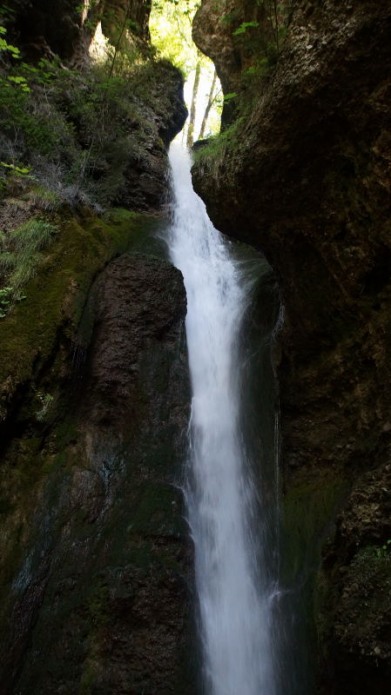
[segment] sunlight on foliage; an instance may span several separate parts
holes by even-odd
[[[25,182],[44,192],[44,209],[50,208],[57,197],[72,205],[81,203],[101,208],[109,204],[126,185],[125,177],[130,155],[135,161],[142,156],[150,136],[149,116],[153,111],[161,120],[171,107],[169,95],[156,89],[160,75],[163,82],[171,78],[167,65],[150,59],[135,63],[127,52],[118,55],[113,69],[112,55],[107,63],[91,65],[86,71],[64,67],[59,60],[41,60],[36,66],[23,62],[7,63],[0,72],[0,195],[13,195],[13,190]]]
[[[181,69],[186,78],[195,68],[197,62],[200,58],[198,50],[192,40],[192,21],[195,13],[200,3],[196,0],[154,0],[152,4],[152,10],[149,24],[152,43],[160,55],[168,60]]]
[[[183,141],[187,140],[189,147],[197,137],[206,137],[217,132],[220,127],[220,119],[222,107],[222,96],[219,81],[214,78],[214,67],[212,62],[198,50],[192,39],[192,23],[194,15],[200,4],[199,0],[153,0],[150,22],[151,41],[160,56],[169,60],[182,71],[186,80],[185,89],[185,99],[189,112],[189,118],[183,132]]]

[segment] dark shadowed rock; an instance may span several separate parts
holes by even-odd
[[[382,483],[390,455],[390,343],[391,291],[390,178],[391,10],[389,1],[346,3],[329,0],[325,2],[298,2],[293,5],[293,16],[277,66],[249,92],[253,104],[220,149],[215,144],[208,155],[204,146],[194,169],[194,181],[217,228],[263,250],[278,276],[285,308],[285,324],[281,338],[282,353],[278,368],[280,377],[288,541],[295,557],[290,566],[310,562],[310,571],[317,566],[319,546],[323,545],[323,575],[318,587],[316,610],[320,640],[322,693],[365,695],[376,687],[379,694],[387,693],[391,664],[390,652],[383,647],[389,636],[389,600],[390,562],[383,548],[390,536],[387,518],[390,490]],[[222,29],[215,24],[203,44],[213,43],[213,31],[220,35]],[[342,522],[336,533],[332,523],[340,509]],[[374,491],[370,505],[364,491],[370,482]],[[368,573],[362,571],[365,558]]]
[[[142,0],[102,0],[84,3],[77,0],[16,0],[6,0],[3,4],[3,18],[13,39],[17,42],[25,55],[34,60],[52,57],[53,53],[68,61],[81,57],[81,51],[86,52],[99,22],[101,22],[103,33],[116,48],[121,40],[121,47],[126,47],[127,42],[139,49],[149,41],[149,17],[151,4]]]
[[[95,283],[87,312],[94,325],[85,375],[74,392],[67,425],[51,437],[49,468],[40,488],[39,502],[30,518],[30,531],[24,536],[24,561],[10,581],[3,617],[1,683],[3,692],[28,693],[176,693],[193,692],[187,649],[190,636],[189,597],[191,582],[191,555],[182,516],[181,469],[186,441],[189,395],[183,321],[187,306],[180,272],[164,261],[141,255],[125,255],[110,263]]]
[[[163,359],[159,346],[163,339],[167,347],[174,349],[183,337],[181,333],[183,320],[186,310],[186,301],[181,273],[169,264],[154,258],[135,254],[123,256],[111,263],[99,278],[92,291],[96,327],[91,351],[88,382],[86,388],[83,407],[89,428],[94,427],[98,435],[101,427],[106,439],[106,428],[114,432],[115,437],[128,437],[130,432],[138,428],[143,416],[144,401],[140,396],[140,380],[150,377],[142,372],[150,367],[146,363],[145,352],[149,350],[155,364],[158,357]],[[168,363],[162,361],[163,374],[157,374],[159,391],[166,385]],[[179,408],[180,420],[184,416]]]

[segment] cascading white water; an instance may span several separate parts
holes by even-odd
[[[265,573],[257,565],[259,550],[250,522],[254,508],[254,491],[242,441],[239,423],[240,393],[238,342],[242,319],[248,298],[248,286],[238,264],[232,259],[224,239],[209,220],[203,203],[193,190],[190,173],[190,159],[188,153],[174,143],[170,151],[174,197],[174,217],[169,236],[170,253],[173,262],[183,273],[187,294],[188,307],[186,324],[192,391],[192,405],[190,429],[190,470],[186,492],[189,522],[195,546],[196,580],[199,604],[201,638],[204,658],[205,687],[208,695],[276,695],[271,642],[271,598]]]

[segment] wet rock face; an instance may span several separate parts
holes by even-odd
[[[390,536],[386,519],[390,489],[382,483],[390,455],[390,343],[391,291],[390,179],[391,12],[389,3],[296,2],[288,34],[276,70],[268,75],[250,116],[237,126],[231,144],[216,155],[203,156],[194,169],[194,182],[218,228],[263,250],[278,276],[286,315],[281,341],[280,379],[286,492],[288,502],[292,489],[326,474],[352,491],[345,508],[345,496],[330,506],[328,520],[335,518],[335,504],[341,508],[341,520],[323,550],[322,598],[316,606],[322,640],[321,692],[368,694],[376,681],[379,693],[386,694],[391,662],[383,643],[389,632],[388,610],[389,562],[382,549]],[[374,491],[370,505],[367,499],[368,474]],[[361,600],[369,606],[362,621],[358,607]],[[361,571],[365,557],[370,577]],[[376,566],[377,552],[381,557],[381,567]],[[315,542],[323,542],[320,531]],[[373,530],[366,534],[366,524]]]
[[[30,521],[30,531],[23,536],[23,562],[9,579],[8,592],[3,589],[1,692],[36,693],[193,693],[187,654],[189,635],[189,602],[191,556],[184,526],[180,483],[188,413],[189,394],[183,321],[187,304],[181,274],[165,261],[137,254],[122,256],[108,265],[95,284],[88,309],[95,325],[84,378],[73,384],[67,423],[49,437],[46,447],[46,471]]]

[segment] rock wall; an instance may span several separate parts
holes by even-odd
[[[18,45],[28,64],[25,93],[15,87],[16,118],[0,106],[2,158],[25,163],[25,172],[11,164],[0,174],[0,339],[2,347],[0,370],[0,607],[1,693],[144,693],[194,693],[192,621],[189,609],[192,586],[192,557],[184,523],[180,485],[188,416],[189,394],[184,326],[186,300],[181,275],[166,260],[162,245],[153,236],[167,224],[163,213],[168,196],[167,147],[186,117],[180,72],[167,62],[148,60],[148,3],[102,2],[85,4],[67,1],[57,3],[20,1],[3,6],[8,39]],[[131,75],[112,74],[112,63],[92,71],[83,59],[98,20],[115,47],[126,48],[121,41],[123,27],[140,60]],[[30,264],[17,295],[14,290],[14,271]],[[30,235],[33,228],[33,250],[12,240]],[[14,63],[4,61],[3,90]],[[40,57],[51,58],[56,60],[31,69]],[[50,228],[50,238],[38,237]]]
[[[3,480],[3,529],[2,576],[2,664],[0,681],[2,692],[34,693],[77,692],[147,693],[192,692],[187,647],[190,634],[189,602],[191,557],[182,519],[182,499],[178,488],[187,425],[189,397],[183,319],[187,308],[181,274],[166,262],[137,253],[113,260],[94,284],[84,316],[84,335],[92,330],[91,347],[62,389],[64,413],[58,421],[47,416],[44,429],[30,419],[23,432],[17,432],[3,454],[3,469],[24,463],[28,481]],[[19,507],[13,507],[18,494]],[[19,528],[19,543],[14,542]]]
[[[364,695],[372,691],[374,682],[378,693],[388,692],[391,663],[389,648],[391,564],[389,539],[390,391],[391,242],[390,229],[390,121],[391,13],[388,1],[344,3],[329,0],[325,2],[296,2],[277,64],[248,85],[242,75],[243,96],[238,119],[219,141],[200,150],[193,179],[217,228],[262,250],[278,275],[285,312],[285,324],[281,336],[278,369],[281,393],[287,560],[286,577],[290,585],[308,584],[318,637],[318,693]],[[204,1],[205,23],[200,13],[195,38],[204,33],[200,46],[213,45],[214,34],[222,31]]]
[[[60,0],[54,3],[49,0],[5,0],[0,15],[1,19],[6,25],[12,37],[28,57],[38,59],[42,57],[50,58],[54,54],[67,61],[80,57],[81,53],[87,50],[99,22],[101,22],[103,33],[113,45],[124,47],[127,39],[129,46],[134,43],[139,49],[149,41],[149,29],[148,25],[151,6],[150,1],[136,0],[86,0],[82,3],[78,0]]]
[[[182,128],[187,115],[183,97],[183,77],[179,70],[167,61],[155,59],[149,40],[150,3],[137,0],[62,0],[53,4],[47,0],[15,0],[0,7],[0,24],[5,32],[6,42],[17,47],[21,60],[12,60],[10,50],[3,51],[2,78],[0,85],[0,159],[5,163],[0,169],[0,198],[6,191],[6,174],[13,173],[17,162],[43,185],[66,197],[72,205],[78,202],[101,208],[116,204],[134,210],[160,210],[167,198],[167,151],[169,143]],[[89,55],[90,44],[99,23],[108,42],[106,53],[100,54],[98,60]]]
[[[233,95],[241,90],[243,72],[253,64],[254,60],[260,60],[266,56],[274,35],[273,24],[274,11],[270,3],[253,3],[246,0],[203,0],[193,20],[193,38],[199,49],[209,57],[214,63],[225,95]],[[232,121],[235,115],[235,101],[231,100],[224,102],[222,118],[223,125],[227,124]]]

